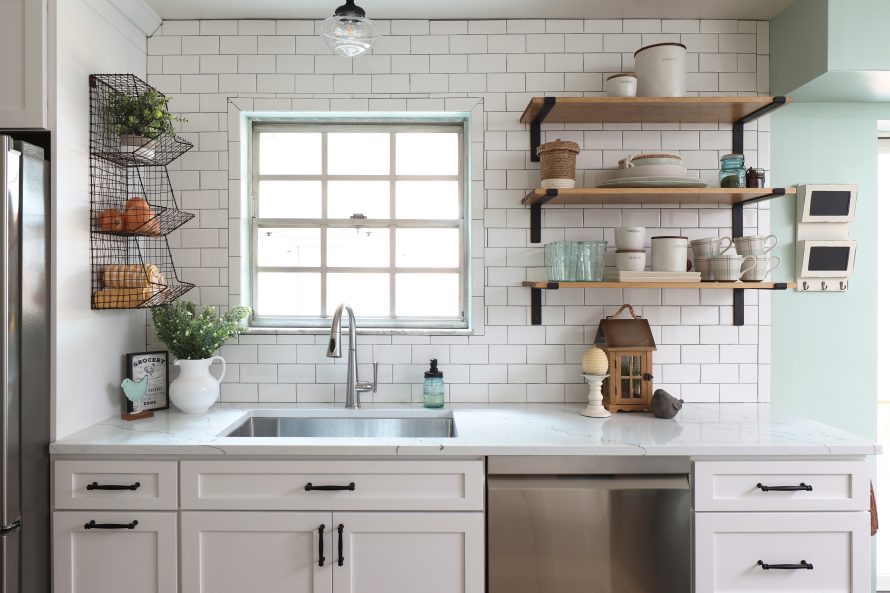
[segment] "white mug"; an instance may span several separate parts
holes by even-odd
[[[778,256],[762,256],[754,258],[756,263],[755,266],[741,274],[741,280],[747,282],[758,282],[763,281],[768,274],[779,266],[781,261]]]
[[[741,274],[749,271],[756,266],[756,258],[751,256],[729,255],[720,255],[709,258],[710,273],[715,281],[726,282],[734,282],[739,280]]]
[[[604,87],[607,96],[614,97],[635,97],[637,89],[637,77],[633,74],[625,73],[621,73],[607,77]]]
[[[651,238],[652,254],[652,271],[679,272],[686,272],[688,268],[687,250],[688,248],[688,238],[680,236],[661,236]]]
[[[732,238],[727,237],[713,237],[711,238],[697,239],[690,242],[692,248],[693,254],[696,259],[710,257],[720,255],[726,253],[733,244]],[[724,247],[724,241],[726,244]]]
[[[774,235],[766,236],[746,236],[733,238],[733,242],[736,247],[736,251],[739,255],[746,256],[763,256],[773,249],[777,243],[777,237]]]
[[[714,281],[711,271],[710,264],[710,257],[705,257],[701,258],[694,258],[694,266],[695,270],[701,273],[701,281]]]
[[[638,251],[644,249],[645,235],[646,227],[618,227],[614,229],[616,250],[629,250]]]
[[[616,266],[619,271],[630,271],[637,272],[645,270],[646,258],[646,254],[644,250],[617,250],[616,255]]]

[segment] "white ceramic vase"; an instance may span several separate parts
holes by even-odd
[[[178,409],[185,413],[194,414],[202,413],[209,409],[219,398],[221,381],[225,375],[226,367],[225,361],[220,355],[205,359],[191,360],[182,359],[174,361],[174,365],[180,366],[180,375],[170,383],[170,400]],[[210,372],[210,366],[216,359],[222,363],[222,372],[217,380]]]

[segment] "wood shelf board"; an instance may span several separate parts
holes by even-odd
[[[770,188],[739,188],[735,189],[713,188],[575,188],[571,189],[560,189],[556,196],[546,201],[547,204],[618,204],[627,203],[729,205],[762,197],[771,194]],[[532,205],[547,197],[547,189],[537,188],[526,195],[521,202],[525,205]],[[796,195],[796,188],[785,188],[785,195]]]
[[[544,119],[545,123],[733,123],[773,103],[773,96],[746,96],[720,97],[557,97],[555,103]],[[531,99],[521,118],[521,123],[532,123],[545,103],[545,97],[536,97]],[[791,102],[791,97],[786,97],[786,104]]]
[[[556,284],[561,288],[569,288],[622,289],[631,288],[670,289],[747,289],[770,290],[775,289],[777,283],[773,282],[573,282],[523,281],[522,286],[532,288],[547,289],[549,284]],[[796,289],[796,282],[786,283],[788,289]]]

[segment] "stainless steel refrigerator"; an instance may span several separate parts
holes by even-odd
[[[2,391],[0,410],[0,593],[48,593],[50,589],[49,500],[49,461],[48,450],[50,425],[49,362],[49,279],[48,250],[49,167],[41,148],[0,135],[0,186],[4,196],[0,208],[0,283],[0,312],[3,320],[0,329],[0,387]]]

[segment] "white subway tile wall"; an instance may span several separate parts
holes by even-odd
[[[769,293],[746,292],[746,327],[733,327],[730,290],[545,290],[542,326],[530,326],[530,291],[519,286],[520,281],[545,279],[543,246],[529,243],[529,214],[520,201],[527,191],[539,184],[539,165],[528,160],[528,130],[518,119],[532,95],[602,96],[603,80],[610,73],[633,70],[633,52],[647,43],[678,40],[688,45],[688,90],[691,95],[768,94],[769,27],[767,21],[619,20],[382,21],[384,35],[371,54],[350,59],[332,55],[317,35],[313,21],[169,21],[149,40],[148,81],[172,97],[171,108],[185,116],[181,132],[196,148],[171,165],[170,176],[181,205],[198,216],[169,239],[182,278],[198,285],[186,298],[222,308],[242,301],[241,264],[242,220],[240,111],[468,111],[472,122],[472,274],[473,336],[359,336],[360,376],[369,378],[372,360],[379,362],[379,393],[362,395],[367,402],[419,402],[423,373],[429,358],[438,358],[445,377],[448,402],[577,402],[586,399],[587,388],[581,378],[580,357],[593,340],[598,320],[628,302],[650,321],[658,347],[654,364],[655,384],[690,402],[769,401],[770,362]],[[325,335],[243,335],[220,350],[228,364],[221,400],[233,402],[328,402],[344,400],[345,361],[324,358]],[[544,140],[569,139],[579,143],[578,184],[593,186],[628,153],[657,150],[678,152],[691,172],[716,186],[719,156],[731,150],[731,126],[709,124],[649,125],[629,124],[544,124]],[[543,242],[568,239],[612,239],[615,225],[644,225],[652,234],[681,233],[693,238],[731,234],[728,208],[628,204],[620,206],[548,206],[544,214]],[[746,163],[769,169],[769,117],[746,126]],[[745,209],[745,234],[770,232],[767,203]],[[163,347],[150,331],[149,347]],[[606,265],[614,265],[614,251],[610,249]]]

